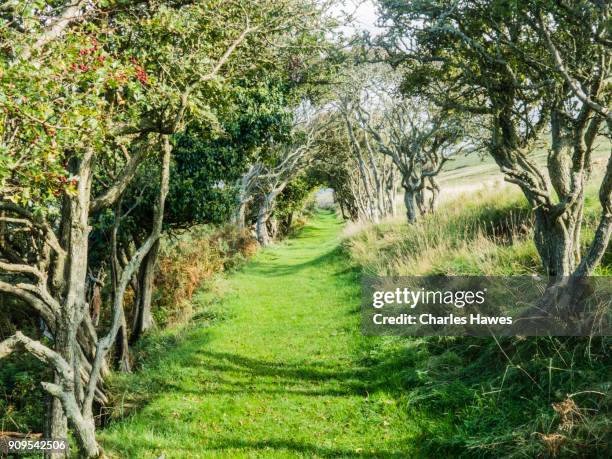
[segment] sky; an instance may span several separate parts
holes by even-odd
[[[344,16],[346,12],[352,15],[353,21],[340,29],[347,35],[362,31],[368,31],[373,35],[380,33],[381,29],[377,28],[375,24],[377,19],[376,8],[372,0],[338,0],[332,11],[340,17]]]

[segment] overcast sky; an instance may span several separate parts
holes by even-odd
[[[337,4],[333,7],[333,11],[340,17],[344,16],[344,13],[352,14],[351,15],[353,19],[349,25],[340,29],[347,35],[352,35],[353,33],[365,30],[370,32],[373,36],[381,32],[375,25],[377,19],[375,6],[371,0],[338,0]]]

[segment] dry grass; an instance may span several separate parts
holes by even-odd
[[[381,275],[455,274],[527,274],[538,270],[539,262],[532,241],[532,216],[525,202],[518,193],[493,194],[487,189],[476,193],[462,196],[442,204],[436,213],[421,220],[416,225],[408,226],[399,217],[379,225],[350,225],[345,232],[350,251],[367,273]]]
[[[203,285],[217,274],[240,264],[254,254],[257,249],[257,243],[248,233],[240,231],[228,225],[219,229],[197,228],[181,236],[177,241],[167,241],[162,250],[157,269],[155,280],[155,313],[159,322],[163,325],[170,325],[183,322],[189,319],[193,313],[192,306],[192,299],[194,295]]]
[[[551,337],[481,339],[468,337],[414,338],[385,337],[373,345],[373,353],[394,368],[394,377],[409,402],[411,419],[423,419],[420,425],[424,457],[609,457],[612,446],[612,398],[610,390],[610,358],[612,349],[609,338]],[[344,243],[355,262],[369,275],[519,275],[542,271],[533,240],[533,216],[520,192],[485,189],[444,203],[436,214],[410,226],[399,218],[379,225],[353,226]],[[596,194],[596,186],[590,185],[587,194],[583,232],[584,247],[590,241],[601,210]],[[609,254],[597,269],[596,275],[608,275],[612,272]],[[409,362],[397,365],[393,358],[398,354]],[[446,417],[434,417],[442,411]]]

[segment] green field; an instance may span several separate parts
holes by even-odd
[[[467,185],[490,185],[503,182],[503,176],[498,167],[490,155],[469,154],[454,158],[445,165],[440,177],[440,182],[443,186],[448,185],[452,187],[459,187]],[[605,137],[600,137],[597,141],[593,153],[593,177],[596,178],[603,176],[604,167],[612,147],[609,140]],[[536,164],[543,165],[546,163],[547,155],[547,146],[545,141],[541,141],[530,157]]]

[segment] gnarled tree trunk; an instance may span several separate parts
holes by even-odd
[[[56,318],[54,341],[54,349],[71,368],[74,388],[76,397],[82,397],[81,362],[80,355],[77,351],[79,345],[77,334],[85,315],[89,312],[86,296],[86,286],[88,251],[89,223],[89,210],[91,190],[93,151],[88,150],[80,160],[73,159],[71,164],[76,175],[80,178],[75,196],[66,196],[62,219],[62,235],[61,242],[68,254],[63,285],[65,293],[63,300],[63,305]],[[48,426],[50,438],[66,438],[67,429],[65,400],[56,397],[55,401],[49,405],[51,411],[47,414],[49,421]],[[56,385],[66,377],[56,373],[55,380]]]
[[[268,230],[267,226],[267,222],[269,218],[269,214],[270,210],[266,195],[263,202],[260,207],[257,216],[256,227],[256,231],[257,239],[260,245],[264,247],[271,243],[271,239]]]
[[[416,223],[417,219],[417,215],[416,192],[408,187],[404,187],[404,203],[406,208],[406,212],[408,223],[412,224]]]
[[[580,233],[577,229],[580,223],[577,216],[581,211],[582,203],[562,216],[555,216],[539,208],[534,211],[535,216],[534,241],[544,269],[549,276],[569,276],[575,269],[580,259]]]
[[[159,248],[160,244],[158,239],[153,245],[143,261],[138,272],[138,293],[136,300],[134,314],[134,319],[132,328],[131,341],[134,342],[138,340],[142,334],[154,326],[154,322],[151,309],[154,286],[154,282],[155,268],[159,252]]]

